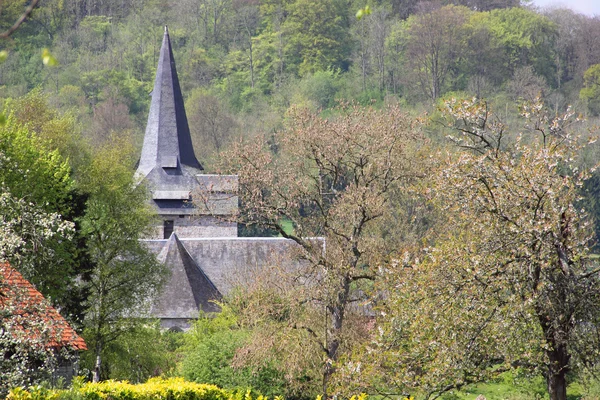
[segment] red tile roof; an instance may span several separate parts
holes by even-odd
[[[46,345],[50,348],[69,348],[75,350],[86,350],[87,347],[83,339],[77,334],[63,317],[59,314],[57,310],[48,304],[41,293],[17,271],[8,264],[0,262],[0,307],[10,305],[14,307],[16,312],[30,320],[40,319],[49,330],[49,337],[51,338]],[[42,334],[34,324],[27,324],[27,328],[23,328],[26,332],[27,336],[33,339],[39,338]]]

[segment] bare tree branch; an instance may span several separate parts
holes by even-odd
[[[8,29],[0,34],[0,39],[6,39],[10,37],[10,35],[14,33],[20,26],[29,16],[37,5],[40,0],[32,0],[30,4],[24,12],[13,25]]]

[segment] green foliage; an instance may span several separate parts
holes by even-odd
[[[499,46],[498,50],[502,52],[503,56],[501,60],[505,73],[505,77],[511,76],[516,68],[523,65],[532,65],[537,73],[545,78],[550,83],[554,82],[554,43],[557,38],[557,26],[548,18],[528,9],[514,7],[516,8],[498,9],[489,12],[477,13],[472,16],[471,23],[475,26],[485,26],[494,39],[492,47],[496,42]]]
[[[580,97],[587,105],[589,111],[594,115],[600,115],[600,64],[594,64],[585,71],[584,78],[584,86],[580,92]]]
[[[331,68],[348,70],[351,48],[350,36],[348,34],[350,20],[345,2],[337,0],[273,0],[264,2],[261,6],[267,27],[266,31],[274,32],[280,39],[274,44],[280,55],[281,66],[286,72],[299,76]]]
[[[7,204],[3,201],[3,209],[0,224],[5,235],[12,232],[22,239],[21,245],[14,246],[9,254],[3,253],[1,257],[8,260],[43,293],[56,299],[64,297],[68,286],[71,285],[73,261],[75,250],[72,242],[66,239],[72,234],[72,226],[66,231],[61,231],[64,227],[61,221],[70,215],[73,185],[68,164],[56,150],[50,150],[38,136],[16,120],[12,113],[6,123],[0,127],[0,186],[10,200]],[[56,222],[47,225],[48,234],[38,233],[35,228],[35,220],[27,220],[34,215],[53,215],[52,220]]]
[[[335,98],[341,86],[340,77],[340,73],[329,69],[322,71],[318,71],[312,74],[307,75],[299,82],[299,95],[295,102],[299,106],[309,105],[319,109],[326,109],[335,106]],[[308,100],[308,104],[304,103]]]
[[[125,140],[114,139],[96,152],[94,159],[85,171],[81,188],[90,194],[86,204],[86,213],[80,220],[82,233],[86,239],[86,250],[94,267],[88,282],[89,295],[86,305],[86,313],[84,337],[88,343],[88,348],[93,349],[98,361],[105,352],[105,346],[114,341],[127,331],[135,322],[125,317],[130,316],[143,317],[148,306],[147,301],[160,287],[165,277],[165,266],[158,263],[155,257],[139,240],[151,222],[153,217],[145,202],[147,192],[144,185],[134,185],[132,148]],[[101,363],[97,362],[95,370],[97,380],[103,372]]]
[[[190,352],[185,357],[182,366],[182,374],[188,380],[200,383],[211,383],[223,387],[231,388],[242,387],[250,387],[249,376],[252,373],[246,369],[243,371],[237,371],[231,366],[236,350],[242,346],[247,336],[246,332],[239,330],[229,330],[213,333],[203,340]]]
[[[228,306],[222,304],[222,312],[215,315],[201,315],[185,335],[185,344],[182,350],[184,356],[181,367],[181,373],[188,380],[200,383],[208,383],[230,389],[241,389],[252,388],[265,395],[272,396],[285,393],[285,388],[282,374],[267,363],[262,367],[254,369],[246,366],[234,366],[234,359],[237,351],[242,348],[249,336],[249,331],[238,326],[236,316]]]
[[[388,41],[388,46],[399,49],[398,54],[403,65],[405,74],[403,82],[413,96],[434,101],[450,89],[455,88],[461,64],[468,54],[464,44],[468,34],[466,23],[471,13],[466,7],[449,5],[431,12],[412,16],[397,26]]]
[[[506,372],[502,374],[497,378],[484,383],[468,386],[460,390],[454,390],[440,398],[445,399],[455,398],[460,400],[465,399],[474,399],[481,394],[488,400],[515,400],[542,399],[546,393],[546,385],[543,376],[531,376],[520,371]]]
[[[10,115],[5,125],[0,128],[0,150],[6,163],[0,171],[0,182],[9,188],[14,196],[27,198],[47,210],[59,210],[63,212],[68,212],[73,182],[70,177],[70,169],[68,163],[60,156],[59,152],[50,150],[36,134],[31,132],[25,125],[18,123],[14,115]]]
[[[87,98],[94,104],[104,100],[107,88],[114,87],[119,95],[126,99],[131,112],[135,114],[145,111],[148,106],[150,98],[147,94],[150,90],[149,85],[129,76],[125,73],[121,71],[117,71],[111,68],[85,73],[81,76],[81,87]]]
[[[6,101],[6,111],[11,114],[11,123],[5,126],[9,130],[19,125],[23,131],[23,140],[27,140],[37,148],[29,153],[27,165],[22,166],[30,171],[26,174],[20,174],[23,154],[11,156],[11,160],[0,174],[17,174],[10,181],[21,188],[8,189],[18,193],[17,197],[32,203],[40,211],[56,215],[64,221],[74,221],[84,213],[84,196],[77,188],[77,182],[70,176],[78,177],[79,170],[88,160],[88,148],[72,116],[59,114],[49,106],[47,96],[39,90],[34,90],[25,96]],[[26,240],[24,249],[31,248],[36,255],[26,262],[20,253],[14,253],[13,258],[20,257],[19,261],[13,260],[14,264],[30,279],[44,295],[50,296],[55,304],[59,304],[65,314],[79,320],[82,313],[81,305],[83,296],[79,286],[74,283],[77,277],[90,267],[80,246],[81,236],[76,234],[70,241],[58,234],[54,240],[42,245],[30,239]],[[11,146],[17,145],[21,139],[10,138]],[[18,207],[14,212],[22,212],[23,207]],[[6,219],[12,213],[4,211]],[[36,172],[41,168],[47,172]],[[27,225],[24,219],[23,228]],[[50,261],[49,256],[56,261]],[[35,165],[31,165],[35,159]]]
[[[134,383],[142,383],[151,377],[160,376],[167,376],[174,370],[178,355],[177,347],[181,345],[182,333],[161,330],[158,321],[149,321],[141,320],[127,325],[127,330],[121,334],[118,340],[108,343],[103,351],[104,363],[103,375],[108,379],[123,380]],[[92,370],[96,361],[94,352],[89,351],[83,353],[81,361],[81,369]]]
[[[58,61],[50,51],[46,48],[45,47],[42,51],[42,63],[47,66],[51,67],[55,67],[59,64]]]
[[[16,121],[24,125],[38,137],[47,150],[56,150],[70,166],[72,172],[76,177],[79,170],[89,162],[89,150],[88,145],[82,136],[80,130],[72,114],[61,114],[49,105],[49,96],[38,88],[21,97],[7,101],[7,109],[11,110],[14,114]],[[64,91],[69,92],[68,85]]]
[[[368,5],[363,8],[359,9],[356,14],[356,16],[357,20],[361,20],[364,16],[367,16],[371,14],[371,10],[369,6]]]

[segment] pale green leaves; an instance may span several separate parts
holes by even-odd
[[[42,51],[42,61],[45,66],[53,67],[59,65],[58,61],[46,47]]]
[[[45,66],[53,67],[58,65],[59,63],[58,61],[53,55],[46,47],[42,51],[42,61]],[[8,59],[9,53],[7,50],[0,50],[0,65]]]
[[[42,61],[45,66],[53,67],[58,65],[59,63],[58,61],[53,55],[46,47],[42,51]],[[0,50],[0,65],[8,59],[9,53],[7,50]]]
[[[356,16],[357,20],[361,20],[363,17],[371,14],[371,10],[369,6],[367,4],[365,7],[358,10],[356,14]]]

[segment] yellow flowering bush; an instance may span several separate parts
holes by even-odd
[[[106,381],[98,383],[86,383],[71,390],[47,390],[42,394],[34,388],[27,390],[20,388],[13,389],[7,398],[11,400],[52,400],[65,399],[104,400],[228,400],[233,398],[235,394],[212,385],[192,383],[180,378],[163,379],[159,378],[154,378],[143,384],[135,385],[125,381]]]
[[[182,378],[153,378],[142,384],[131,384],[126,381],[115,381],[111,380],[98,383],[82,383],[76,379],[71,390],[53,390],[34,387],[28,389],[16,388],[9,393],[7,400],[268,400],[268,398],[260,395],[254,397],[251,390],[233,391],[222,389],[214,385],[206,384],[200,384],[186,381]],[[365,393],[357,396],[353,396],[350,400],[367,400]],[[283,400],[283,397],[276,396],[273,400]]]

